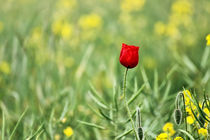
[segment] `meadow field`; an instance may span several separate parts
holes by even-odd
[[[0,140],[7,140],[128,140],[210,140],[210,37],[210,0],[41,0],[0,0]],[[122,43],[139,46],[139,62],[137,66],[127,71],[127,79],[123,83],[125,68],[119,61]]]

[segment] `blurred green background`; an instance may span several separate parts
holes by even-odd
[[[169,120],[173,110],[176,93],[184,88],[196,90],[198,94],[202,94],[203,90],[210,91],[210,71],[209,48],[206,44],[206,37],[210,32],[210,0],[147,0],[46,0],[42,1],[36,0],[0,0],[0,86],[1,126],[3,125],[2,112],[4,112],[5,120],[5,130],[4,134],[5,138],[9,137],[22,112],[27,108],[27,112],[15,131],[13,138],[18,139],[25,139],[35,134],[40,134],[40,139],[68,139],[62,131],[69,125],[74,132],[70,139],[110,139],[124,131],[129,124],[122,125],[117,134],[112,134],[111,129],[100,131],[78,123],[77,120],[106,124],[94,112],[90,106],[97,108],[89,96],[90,82],[101,95],[100,95],[109,105],[112,100],[113,92],[113,87],[117,87],[118,96],[120,97],[121,93],[123,74],[125,68],[119,64],[119,56],[122,43],[133,45],[140,46],[139,55],[140,56],[139,65],[128,72],[128,97],[145,83],[147,87],[142,91],[144,92],[131,107],[133,111],[138,104],[143,104],[141,108],[143,112],[144,127],[148,133],[148,137],[154,138],[161,130],[162,124]],[[167,99],[161,104],[164,90],[168,90]],[[155,93],[155,101],[151,103],[149,98]],[[158,120],[158,116],[163,117],[162,121]],[[156,124],[150,124],[155,121],[160,121]],[[62,123],[63,118],[66,118],[65,123]],[[121,118],[128,118],[125,114]],[[132,139],[132,133],[129,137]]]

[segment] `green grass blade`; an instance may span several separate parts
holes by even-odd
[[[3,108],[2,110],[2,130],[1,134],[2,132],[1,139],[4,140],[5,130],[5,116]]]
[[[9,138],[9,140],[11,140],[16,130],[24,116],[28,109],[27,107],[21,115],[19,119],[18,120],[18,121],[15,126]]]
[[[34,134],[28,138],[26,138],[26,140],[30,140],[34,138],[35,136],[39,134],[40,131],[43,131],[43,129],[42,129],[44,125],[44,123],[42,123]]]
[[[69,102],[67,101],[66,100],[64,108],[59,119],[60,122],[64,117],[68,110],[68,108]]]
[[[143,67],[141,70],[141,71],[144,83],[145,83],[147,89],[151,90],[151,88],[148,78],[144,69]]]
[[[103,99],[101,97],[95,88],[92,83],[89,82],[90,87],[92,95],[93,94],[99,101],[100,99],[100,102],[104,103]]]
[[[132,96],[128,101],[128,105],[132,103],[140,94],[143,89],[144,89],[145,85],[144,83],[139,90],[134,94]]]
[[[89,91],[89,95],[97,105],[105,109],[108,109],[108,107],[103,103],[99,100],[98,99],[98,98],[91,93]]]
[[[113,121],[111,118],[104,113],[103,112],[100,108],[99,110],[100,114],[106,119],[110,121]]]
[[[201,61],[201,67],[204,68],[205,68],[207,63],[210,51],[210,48],[209,47],[205,47],[205,48]]]
[[[128,130],[116,137],[116,140],[121,138],[127,135],[133,131],[133,129],[129,129],[131,130]]]
[[[105,127],[92,123],[87,122],[83,121],[77,120],[78,122],[84,125],[96,128],[104,130],[105,129],[107,129]]]
[[[178,129],[178,130],[186,135],[191,139],[189,140],[195,140],[192,135],[184,130],[180,129]]]
[[[44,131],[45,130],[41,130],[37,135],[35,140],[39,140],[39,138]]]

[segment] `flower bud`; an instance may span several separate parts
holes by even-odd
[[[143,128],[141,127],[139,127],[137,131],[138,131],[138,134],[139,140],[143,140],[144,135]]]
[[[180,125],[182,121],[182,113],[180,109],[176,109],[174,112],[174,120],[177,125]]]

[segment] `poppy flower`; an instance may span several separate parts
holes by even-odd
[[[127,68],[133,68],[137,66],[139,59],[138,50],[139,52],[139,47],[137,46],[129,45],[122,43],[122,46],[119,59],[120,63]]]

